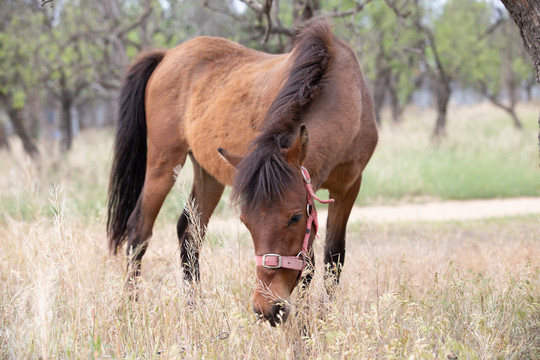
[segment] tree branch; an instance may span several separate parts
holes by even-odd
[[[493,34],[497,28],[508,20],[504,15],[501,9],[496,9],[498,14],[498,17],[496,21],[483,33],[479,36],[479,40],[482,40],[487,37]]]
[[[239,0],[248,6],[250,8],[255,11],[259,13],[263,13],[264,11],[264,6],[256,1],[257,0]]]
[[[151,1],[148,1],[148,2],[145,9],[139,18],[135,21],[124,28],[119,30],[117,33],[119,37],[123,38],[125,34],[131,31],[140,26],[146,21],[152,12],[152,5]]]
[[[54,0],[42,0],[40,5],[42,6],[40,7],[44,7],[46,4],[51,3],[51,7]]]
[[[412,15],[412,12],[410,11],[403,12],[393,1],[389,0],[384,0],[388,7],[395,13],[398,18],[407,18]],[[402,8],[406,8],[408,4],[409,0],[408,0],[403,3]]]
[[[209,0],[205,0],[202,6],[212,11],[220,14],[224,14],[239,22],[244,22],[248,20],[243,16],[241,16],[235,12],[230,10],[230,8],[226,6],[222,8],[218,8],[211,5]]]

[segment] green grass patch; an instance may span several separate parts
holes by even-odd
[[[364,174],[362,190],[359,199],[361,203],[385,203],[394,202],[413,197],[448,199],[465,199],[528,196],[540,196],[540,179],[536,124],[538,119],[538,109],[533,106],[522,106],[518,112],[525,126],[523,131],[516,130],[502,112],[487,105],[482,105],[470,108],[460,108],[450,112],[448,118],[448,136],[437,143],[429,139],[435,116],[432,111],[411,110],[406,115],[402,124],[394,127],[384,123],[380,130],[380,141],[375,153]]]

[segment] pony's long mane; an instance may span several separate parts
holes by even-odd
[[[260,135],[252,143],[251,151],[240,164],[234,183],[232,196],[233,200],[253,209],[262,204],[267,207],[277,200],[294,181],[293,169],[286,161],[281,149],[290,147],[293,135],[301,122],[303,115],[324,84],[324,78],[335,52],[334,47],[332,30],[327,21],[308,24],[298,35],[292,53],[292,64],[286,81],[271,105],[266,115]]]

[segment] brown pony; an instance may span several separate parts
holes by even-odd
[[[331,28],[325,21],[308,25],[299,33],[293,50],[287,54],[273,55],[259,52],[221,38],[198,37],[167,51],[155,51],[142,54],[129,69],[120,94],[119,114],[109,191],[107,227],[111,250],[115,253],[127,240],[128,280],[134,280],[140,273],[140,263],[146,249],[156,217],[174,182],[174,169],[184,165],[188,154],[195,168],[191,199],[200,218],[202,234],[190,234],[190,212],[185,209],[178,220],[177,229],[185,275],[188,280],[199,279],[199,250],[195,237],[202,236],[226,185],[233,185],[233,200],[240,206],[242,222],[247,226],[253,238],[259,284],[253,294],[253,310],[273,324],[286,319],[289,309],[286,302],[297,283],[308,256],[313,264],[312,244],[317,224],[313,204],[313,189],[326,188],[335,202],[329,205],[324,256],[326,274],[338,281],[345,256],[345,232],[349,215],[360,188],[363,170],[373,153],[378,138],[371,99],[355,55],[349,46],[333,36]],[[311,174],[310,185],[304,179],[301,166]],[[308,274],[303,280],[308,284],[312,276]]]

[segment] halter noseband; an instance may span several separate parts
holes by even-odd
[[[317,214],[313,199],[325,204],[333,202],[333,199],[323,200],[316,196],[312,185],[310,176],[306,168],[301,167],[301,169],[307,194],[307,214],[308,216],[305,235],[303,240],[302,249],[298,255],[294,256],[283,256],[278,254],[270,253],[255,256],[255,261],[257,266],[262,266],[269,269],[275,269],[282,268],[296,270],[302,272],[306,265],[306,260],[308,252],[308,248],[312,225],[314,226],[314,231],[316,236],[318,225]]]

